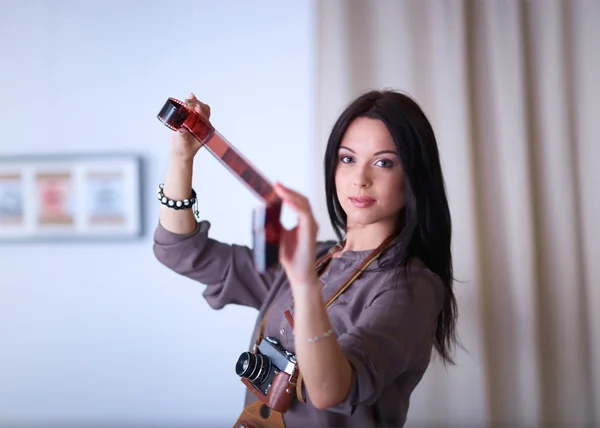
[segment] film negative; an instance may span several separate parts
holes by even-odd
[[[200,144],[212,154],[254,194],[263,201],[264,205],[257,208],[253,211],[252,225],[253,251],[254,262],[258,270],[262,272],[268,268],[278,263],[279,245],[281,233],[281,226],[280,219],[282,202],[275,192],[273,185],[222,135],[206,120],[183,102],[173,98],[169,98],[157,116],[160,121],[171,130],[176,131],[184,127],[197,139]]]

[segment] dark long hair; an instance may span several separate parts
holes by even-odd
[[[355,99],[342,113],[334,125],[328,141],[324,162],[327,205],[330,219],[338,239],[343,239],[347,226],[347,217],[338,200],[334,176],[337,163],[339,146],[349,125],[358,117],[366,117],[380,120],[385,124],[393,139],[398,152],[404,175],[405,205],[399,215],[399,245],[394,261],[394,266],[407,273],[411,258],[420,258],[441,280],[445,290],[445,296],[441,312],[438,317],[434,341],[434,346],[444,362],[454,364],[451,354],[456,341],[457,304],[453,291],[453,269],[451,251],[451,218],[435,135],[427,118],[416,102],[404,94],[387,90],[368,92]]]

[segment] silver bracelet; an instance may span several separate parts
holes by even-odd
[[[316,342],[324,339],[328,337],[334,333],[333,329],[330,329],[322,335],[320,336],[311,337],[304,339],[299,339],[301,340],[310,343]]]

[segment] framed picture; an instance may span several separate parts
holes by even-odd
[[[32,241],[61,239],[109,239],[138,237],[142,235],[141,159],[138,155],[116,154],[112,155],[75,155],[0,157],[0,241]]]

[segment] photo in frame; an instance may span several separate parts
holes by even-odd
[[[0,226],[13,227],[20,227],[24,222],[23,195],[23,188],[21,175],[19,171],[7,171],[0,175]]]
[[[0,241],[29,241],[70,239],[95,240],[134,238],[142,236],[141,159],[138,155],[122,154],[59,155],[0,157]]]

